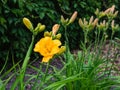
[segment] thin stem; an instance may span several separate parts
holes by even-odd
[[[112,41],[114,33],[113,31],[112,33],[110,41],[110,45],[109,48],[108,55],[110,54],[110,48],[112,45]],[[112,68],[114,64],[114,63],[113,61],[109,71],[108,76],[110,76]],[[107,61],[108,59],[108,58],[107,56]],[[114,46],[114,48],[115,48],[115,47]]]
[[[48,71],[50,62],[48,62],[46,66],[46,68],[44,76],[42,78],[40,85],[39,90],[41,90],[41,88],[45,82],[47,74],[48,74]]]
[[[32,40],[28,50],[23,63],[22,68],[23,69],[25,70],[27,65],[30,58],[30,54],[31,55],[34,43],[35,36],[33,34],[32,36]]]
[[[67,31],[67,26],[63,27],[65,28],[65,42],[66,50],[68,53],[69,49],[69,43]]]
[[[21,73],[20,71],[21,80],[20,78],[21,88],[23,88],[24,87],[23,82],[25,74],[26,68],[30,59],[30,55],[31,55],[34,43],[35,36],[33,34],[32,36],[32,40],[28,50],[25,58],[23,63]]]
[[[110,62],[108,57],[109,57],[110,52],[110,48],[112,45],[112,40],[114,33],[113,31],[111,37],[110,42],[110,46],[107,48],[109,48],[107,54],[106,67],[105,71],[106,70],[107,70],[109,63]],[[110,76],[111,71],[113,64],[113,62],[110,68],[110,72],[109,70],[108,76]],[[108,26],[109,26],[112,20],[110,17],[108,21]]]
[[[69,57],[70,53],[69,42],[67,32],[67,26],[64,26],[65,30],[65,41],[66,51],[65,55],[66,63],[70,63],[69,64],[66,68],[66,75],[67,77],[71,76],[71,71],[72,73],[71,68],[71,61]],[[72,90],[72,83],[70,82],[69,84],[68,82],[66,86],[67,90]]]
[[[34,88],[36,88],[35,84],[36,86],[38,79],[39,81],[39,76],[42,70],[42,66],[44,65],[40,65],[39,69],[39,73],[38,71],[35,81],[33,85],[33,89],[31,90],[37,90]]]
[[[20,84],[20,86],[21,90],[24,90],[24,84],[23,80],[25,75],[26,68],[30,58],[30,54],[31,55],[34,43],[35,35],[32,35],[32,39],[31,43],[27,52],[24,60],[23,63],[20,73],[20,74],[16,79],[16,80],[13,84],[11,88],[11,90],[15,90],[15,89],[19,82]]]

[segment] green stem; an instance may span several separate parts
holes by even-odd
[[[69,49],[69,42],[67,32],[67,27],[65,25],[64,29],[65,27],[65,40],[66,50],[68,53]]]
[[[112,41],[114,33],[113,31],[111,37],[110,41],[110,45],[108,50],[109,50],[107,54],[107,64],[109,61],[108,55],[110,54],[110,47],[112,47]],[[114,63],[113,61],[109,71],[108,76],[110,76],[112,68],[114,64]]]
[[[46,66],[46,68],[44,76],[42,78],[40,85],[39,90],[41,90],[41,88],[44,84],[46,79],[46,77],[48,73],[49,66],[50,62],[48,62]]]
[[[110,48],[112,45],[112,40],[114,32],[113,34],[113,31],[111,37],[110,42],[110,46],[107,48],[109,48],[107,53],[107,57],[105,70],[106,72],[110,61],[108,57],[109,57],[110,52]],[[108,28],[110,24],[112,20],[113,19],[109,18],[108,23]],[[110,76],[111,71],[113,64],[112,65],[110,68],[110,70],[108,74],[106,75]],[[106,30],[107,30],[107,29],[106,28]]]
[[[35,88],[37,87],[34,85],[37,85],[37,81],[39,80],[39,76],[41,73],[42,69],[42,65],[40,65],[39,69],[39,73],[38,71],[35,81],[33,85],[34,87],[33,86],[32,90],[37,90]]]
[[[72,73],[71,69],[71,65],[72,63],[70,59],[69,60],[70,51],[69,46],[69,42],[67,32],[67,26],[64,26],[65,30],[65,41],[66,51],[65,55],[66,63],[70,63],[69,64],[66,68],[66,75],[67,77],[71,76],[71,71]],[[66,86],[67,90],[72,90],[72,83],[70,82],[69,84],[68,82]]]
[[[16,80],[13,84],[11,88],[11,90],[15,90],[15,89],[19,82],[20,84],[20,86],[21,90],[24,90],[24,84],[23,80],[25,75],[26,68],[30,58],[30,54],[31,55],[34,43],[35,35],[32,35],[32,40],[28,50],[26,54],[25,58],[23,62],[22,67],[20,71],[20,75],[16,78]]]
[[[26,67],[30,58],[30,54],[31,55],[34,43],[35,36],[33,34],[32,36],[32,40],[28,50],[26,55],[22,66],[22,70],[26,70]]]
[[[23,63],[21,73],[20,71],[21,81],[20,79],[21,83],[20,81],[21,85],[21,88],[23,88],[23,82],[25,74],[26,68],[30,59],[30,58],[32,51],[34,43],[35,36],[33,34],[32,36],[32,40],[26,55]]]

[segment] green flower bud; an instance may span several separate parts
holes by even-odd
[[[42,24],[40,23],[38,23],[34,31],[38,32]]]
[[[32,32],[36,35],[40,32],[41,32],[45,29],[45,25],[43,25],[40,23],[38,23],[34,31]]]
[[[24,25],[31,31],[33,30],[33,26],[31,22],[28,18],[24,17],[23,20]]]
[[[61,34],[60,33],[56,35],[56,39],[60,39],[61,38]]]
[[[39,32],[43,32],[41,31],[45,30],[46,26],[45,25],[41,25],[39,29]]]
[[[61,46],[60,50],[59,50],[58,54],[61,54],[65,52],[66,48],[65,46]]]
[[[45,32],[44,33],[44,37],[49,36],[47,37],[51,37],[52,33],[47,31]]]

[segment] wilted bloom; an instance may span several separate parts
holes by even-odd
[[[23,22],[28,29],[32,31],[33,30],[33,26],[31,22],[28,18],[24,17],[23,20]]]
[[[56,34],[60,26],[59,24],[55,24],[52,28],[52,31],[53,35],[57,35]]]
[[[51,59],[52,59],[55,54],[59,53],[60,49],[61,51],[60,47],[61,43],[58,39],[54,39],[54,40],[50,37],[45,37],[41,39],[40,38],[40,42],[39,40],[35,46],[34,50],[35,52],[39,52],[43,57],[42,62],[47,62]]]

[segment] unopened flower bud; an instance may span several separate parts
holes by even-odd
[[[60,26],[59,24],[55,24],[52,28],[52,31],[53,35],[57,35],[56,34]]]
[[[46,26],[45,25],[41,25],[39,31],[39,32],[43,32],[41,31],[45,30]]]
[[[87,22],[85,17],[83,20],[84,26],[88,25],[88,20]]]
[[[93,17],[92,15],[89,21],[89,25],[90,24],[92,23],[94,18]]]
[[[51,33],[47,31],[45,32],[44,33],[44,37],[49,36],[47,37],[51,37]]]
[[[39,31],[40,28],[42,24],[40,23],[38,23],[34,31]]]
[[[119,29],[119,25],[117,25],[119,24],[115,25],[113,29],[114,31],[118,31]]]
[[[56,35],[56,39],[60,39],[61,38],[61,34],[60,33]]]
[[[45,25],[43,25],[40,23],[39,22],[33,32],[36,36],[39,32],[41,32],[45,29]]]
[[[103,24],[105,27],[106,22],[107,21],[103,20]]]
[[[119,25],[117,24],[116,26],[113,19],[111,23],[112,31],[116,32],[114,31],[117,31],[119,29]]]
[[[110,8],[109,8],[105,10],[104,13],[106,14],[110,12]]]
[[[83,29],[84,25],[81,18],[79,20],[79,24]]]
[[[61,54],[65,52],[66,48],[65,46],[61,46],[60,50],[59,50],[58,54]]]
[[[107,14],[104,12],[100,12],[100,14],[98,18],[100,19],[101,18],[105,16]]]
[[[114,20],[112,20],[111,25],[112,29],[114,26]]]
[[[118,11],[116,11],[113,16],[116,17],[118,15]]]
[[[115,5],[113,5],[110,9],[111,13],[113,13],[115,9]]]
[[[69,23],[73,23],[74,22],[76,18],[78,13],[77,12],[76,10],[71,17],[69,21]]]
[[[24,17],[23,20],[24,25],[30,30],[32,31],[33,30],[33,26],[31,22],[28,18]]]
[[[98,21],[98,18],[96,18],[93,23],[93,26],[97,25]]]
[[[65,24],[66,21],[65,20],[63,16],[61,16],[61,23],[64,24]]]
[[[99,9],[97,8],[95,12],[95,16],[96,14],[98,17],[99,13]]]

